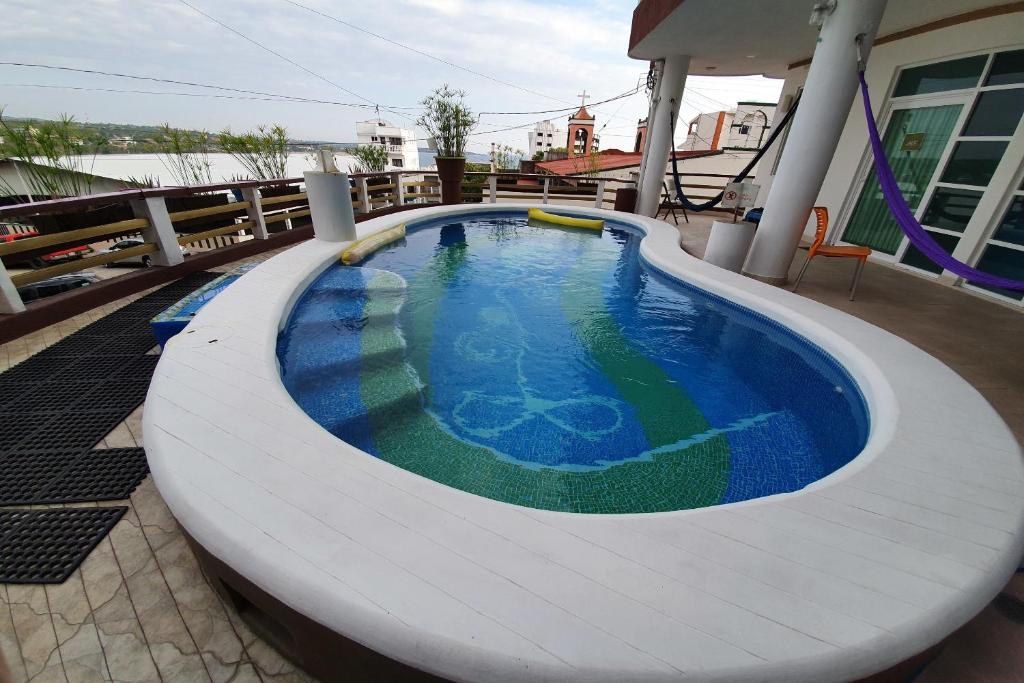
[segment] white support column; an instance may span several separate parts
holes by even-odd
[[[255,239],[268,239],[269,235],[262,208],[260,191],[254,187],[246,187],[241,190],[243,201],[248,202],[250,206],[247,210],[247,218],[253,222],[251,230]]]
[[[649,111],[647,119],[647,128],[648,134],[645,139],[641,160],[636,177],[636,183],[635,187],[639,188],[642,184],[642,180],[645,174],[646,168],[646,161],[650,147],[650,132],[653,128],[655,124],[656,105],[658,97],[658,89],[662,79],[663,65],[663,61],[659,60],[652,63],[653,90],[650,94],[649,101]]]
[[[493,204],[497,202],[497,182],[498,178],[494,175],[488,176],[489,196],[489,202]]]
[[[595,208],[603,208],[604,198],[605,180],[598,180],[596,188]]]
[[[543,182],[543,187],[542,204],[548,204],[549,202],[550,178],[545,178]]]
[[[25,306],[1,259],[0,261],[0,314],[13,314],[22,312],[26,310]]]
[[[361,211],[363,214],[372,212],[372,205],[370,199],[367,178],[363,177],[358,179],[358,191],[361,204]]]
[[[163,197],[148,197],[140,200],[134,200],[130,202],[134,215],[138,218],[144,218],[148,220],[149,226],[141,231],[143,240],[148,243],[152,243],[158,245],[158,251],[152,254],[152,264],[162,266],[172,266],[183,262],[184,258],[176,236],[173,224],[170,219]]]
[[[855,99],[858,85],[856,37],[862,35],[861,54],[866,63],[887,0],[838,0],[833,11],[824,19],[799,106],[794,118],[744,271],[748,275],[773,284],[781,284],[786,281],[789,268],[835,151],[842,131]]]
[[[327,173],[307,170],[304,174],[308,202],[316,238],[324,241],[335,242],[344,242],[356,239],[356,229],[348,175],[344,173]],[[366,179],[362,179],[364,188]]]
[[[402,172],[397,172],[393,174],[393,183],[395,186],[394,191],[395,201],[395,205],[399,206],[404,205],[405,201],[404,196],[404,189],[402,183]]]
[[[646,216],[655,216],[661,201],[666,165],[674,145],[671,127],[678,115],[690,61],[690,57],[686,55],[673,55],[665,58],[662,73],[658,83],[653,120],[649,121],[647,142],[643,162],[644,173],[638,188],[637,213]]]

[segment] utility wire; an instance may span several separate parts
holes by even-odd
[[[187,81],[148,76],[144,76],[99,70],[53,65],[8,61],[0,61],[0,66],[10,66],[62,71],[115,77],[128,79],[149,81],[224,91],[286,99],[303,100],[310,99],[301,97],[269,92]],[[346,106],[374,108],[374,104],[329,102]],[[390,108],[401,109],[419,109],[419,107],[405,107],[391,104]]]
[[[283,0],[288,3],[330,20],[388,43],[468,73],[533,95],[560,102],[566,101],[495,77],[463,66],[438,56],[410,46],[387,37],[327,13],[308,6],[294,0]],[[549,113],[547,112],[532,112],[536,113]]]
[[[186,0],[177,0],[182,4],[220,26],[267,52],[311,75],[341,90],[373,105],[380,106],[376,102],[357,93],[308,68],[277,51],[265,45],[212,16]],[[381,108],[411,121],[411,118],[400,112],[385,107]]]

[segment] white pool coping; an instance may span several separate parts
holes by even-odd
[[[153,377],[144,414],[145,446],[156,485],[179,522],[201,545],[265,591],[312,619],[395,660],[460,681],[599,681],[724,680],[846,681],[886,669],[934,645],[978,613],[1004,586],[1024,552],[1024,473],[1020,447],[1004,422],[974,388],[932,356],[878,327],[800,296],[711,266],[681,251],[676,230],[658,220],[573,206],[570,213],[621,220],[646,231],[640,254],[655,268],[777,319],[825,349],[845,365],[864,392],[873,426],[865,452],[844,468],[798,492],[696,510],[636,515],[583,515],[528,509],[454,490],[377,459],[339,440],[311,420],[288,395],[279,377],[275,348],[278,330],[304,288],[339,257],[344,244],[312,240],[280,253],[241,278],[201,310],[187,330],[168,343]],[[429,217],[529,208],[499,204],[424,208],[361,222],[359,236]]]

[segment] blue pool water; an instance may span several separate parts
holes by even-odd
[[[816,346],[764,316],[654,271],[639,259],[640,232],[611,222],[602,233],[531,225],[523,212],[475,215],[411,225],[405,240],[379,251],[358,267],[331,266],[302,296],[280,336],[278,350],[283,382],[307,414],[340,438],[395,465],[468,492],[526,506],[589,513],[649,512],[707,506],[797,490],[845,465],[862,450],[868,433],[867,411],[860,392],[841,365]]]

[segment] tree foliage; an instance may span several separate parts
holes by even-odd
[[[371,144],[367,145],[359,145],[351,150],[352,156],[356,157],[357,163],[353,170],[357,173],[381,173],[385,171],[389,160],[389,156],[386,148],[380,144]]]
[[[93,180],[93,175],[86,171],[85,147],[91,142],[89,134],[80,127],[69,114],[61,114],[57,121],[21,122],[15,123],[3,117],[4,110],[0,109],[0,135],[3,139],[6,155],[19,161],[18,169],[29,193],[38,197],[69,197],[89,193]],[[13,193],[13,188],[8,184],[2,191]]]
[[[198,185],[212,183],[209,158],[211,145],[211,135],[206,131],[192,131],[173,128],[168,124],[164,124],[160,144],[161,152],[160,159],[179,185]]]
[[[234,158],[243,166],[253,179],[266,180],[284,178],[287,174],[287,130],[280,125],[266,126],[261,125],[256,130],[240,134],[233,134],[228,128],[221,132],[218,141],[220,148]]]

